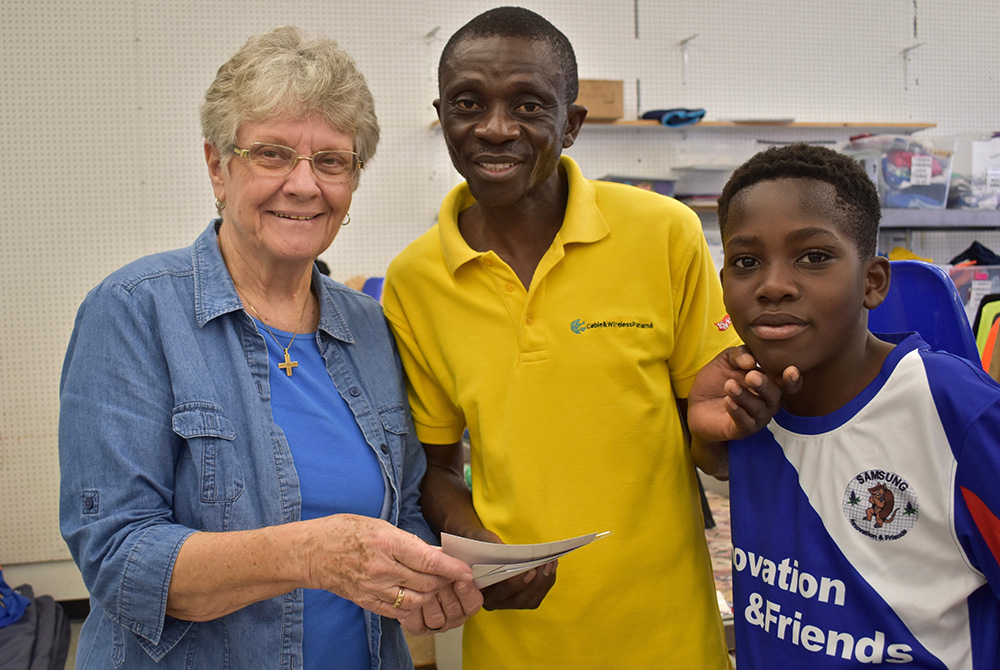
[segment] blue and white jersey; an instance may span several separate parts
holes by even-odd
[[[820,417],[798,417],[780,411],[768,427],[747,439],[729,444],[737,666],[741,670],[855,668],[862,664],[902,664],[917,668],[992,670],[1000,667],[1000,440],[1000,387],[974,364],[943,352],[931,352],[917,335],[878,336],[899,343],[886,360],[878,377],[856,398],[835,413]]]

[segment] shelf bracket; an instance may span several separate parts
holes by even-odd
[[[909,80],[908,74],[910,53],[914,50],[924,45],[926,43],[917,43],[913,45],[905,48],[901,52],[903,56],[903,68],[904,90],[909,90],[908,84]]]
[[[688,82],[688,73],[689,57],[690,43],[699,35],[696,33],[680,41],[682,60],[682,85],[686,86]]]

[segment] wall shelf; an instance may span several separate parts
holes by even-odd
[[[1000,228],[1000,210],[919,209],[883,209],[880,228],[884,230],[889,229],[965,229]]]
[[[1000,210],[921,209],[912,209],[895,208],[891,209],[883,209],[879,230],[936,229],[1000,229]],[[700,214],[716,214],[717,208],[712,204],[696,204],[688,206]]]
[[[703,121],[693,124],[678,127],[666,126],[655,120],[618,120],[614,121],[585,121],[585,125],[589,127],[620,128],[658,128],[670,131],[689,131],[725,129],[746,131],[756,128],[783,129],[799,129],[838,130],[865,132],[907,134],[936,127],[935,123],[893,123],[871,122],[777,122]]]

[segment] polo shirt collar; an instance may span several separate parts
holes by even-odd
[[[562,246],[569,243],[592,243],[604,238],[609,232],[608,224],[597,206],[594,186],[583,175],[577,163],[564,154],[560,159],[560,166],[567,174],[569,186],[567,208],[562,225],[552,244]],[[452,275],[464,264],[490,252],[478,252],[469,246],[459,232],[458,223],[458,214],[476,202],[465,181],[451,190],[445,198],[440,209],[438,227],[445,262]]]

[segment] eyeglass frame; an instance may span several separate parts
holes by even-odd
[[[334,183],[343,183],[355,180],[364,166],[364,162],[358,153],[350,150],[321,150],[316,152],[311,156],[300,156],[294,148],[279,144],[267,142],[251,142],[246,149],[233,145],[233,153],[246,159],[250,168],[254,169],[254,163],[250,156],[250,149],[255,146],[271,146],[287,149],[297,156],[286,173],[263,173],[253,170],[262,176],[287,176],[296,168],[300,160],[306,160],[310,161],[312,171],[317,179]],[[331,179],[332,175],[327,175],[317,171],[314,162],[315,156],[324,153],[351,154],[358,163],[349,176],[341,180]]]

